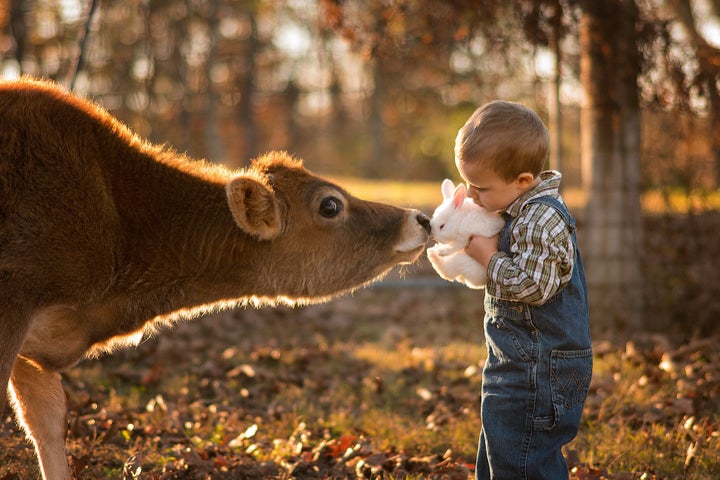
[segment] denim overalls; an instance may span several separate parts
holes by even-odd
[[[511,480],[568,479],[568,468],[560,448],[576,436],[592,373],[592,357],[585,278],[575,233],[575,222],[564,204],[551,196],[542,196],[527,202],[547,204],[562,214],[571,231],[576,257],[570,281],[543,305],[537,306],[495,298],[486,293],[484,326],[488,352],[488,357],[483,370],[481,415],[483,427],[480,436],[476,466],[476,479],[506,479]],[[510,232],[513,219],[509,218],[500,236],[499,249],[510,254]]]

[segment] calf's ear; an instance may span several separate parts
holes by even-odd
[[[226,187],[229,207],[236,223],[245,232],[262,240],[269,240],[277,236],[282,231],[282,219],[280,209],[274,193],[267,185],[255,178],[239,176],[232,179]]]

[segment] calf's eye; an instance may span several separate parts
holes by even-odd
[[[319,210],[320,215],[326,218],[332,218],[336,216],[341,212],[343,208],[343,204],[338,198],[334,197],[327,197],[322,200]]]

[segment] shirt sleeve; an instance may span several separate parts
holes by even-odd
[[[521,302],[533,305],[542,305],[560,290],[570,279],[574,261],[574,248],[568,227],[561,214],[553,208],[543,204],[530,204],[517,218],[510,233],[510,247],[511,255],[501,251],[494,255],[488,265],[488,281],[486,290],[490,295],[507,300]]]

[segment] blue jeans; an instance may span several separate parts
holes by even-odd
[[[592,353],[586,331],[574,332],[571,324],[553,328],[542,313],[533,318],[534,308],[524,304],[509,302],[486,296],[485,332],[488,354],[483,373],[481,416],[483,427],[480,435],[476,469],[476,479],[506,479],[511,480],[568,479],[568,469],[560,448],[576,436],[592,373]],[[552,311],[552,303],[548,307]]]

